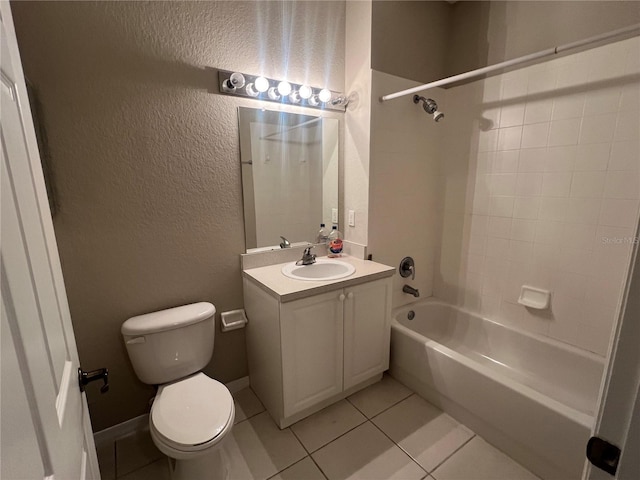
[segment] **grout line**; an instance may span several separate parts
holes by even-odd
[[[425,476],[428,476],[430,472],[424,467],[408,452],[400,445],[397,443],[385,432],[377,425],[371,421],[369,422],[377,429],[389,440],[398,448],[413,462],[422,470],[428,474]]]
[[[466,445],[477,436],[475,433],[472,436],[456,449],[449,455],[433,468],[433,469],[430,473],[431,475],[442,465],[451,458],[458,452]],[[433,480],[437,480],[435,476]]]
[[[349,400],[349,397],[344,398],[369,420],[376,417],[381,414],[392,408],[398,404],[405,400],[411,396],[417,394],[411,390],[407,388],[408,389],[410,393],[405,397],[397,401],[391,405],[385,408],[371,417],[368,417],[366,413],[359,409],[354,403]]]
[[[287,429],[291,431],[291,432],[299,443],[300,443],[307,454],[307,456],[310,456],[311,453],[300,439],[291,428],[291,426],[287,427]]]
[[[120,477],[118,475],[117,448],[117,444],[115,440],[113,442],[114,468],[114,472],[115,478],[116,480]]]

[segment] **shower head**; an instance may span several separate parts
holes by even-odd
[[[421,101],[423,102],[423,108],[427,113],[431,114],[436,122],[438,122],[444,117],[444,113],[438,111],[438,107],[436,102],[432,99],[423,97],[418,95],[414,95],[413,100],[414,103],[417,104]]]

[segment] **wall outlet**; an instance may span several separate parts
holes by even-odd
[[[332,223],[337,224],[338,222],[338,209],[336,208],[332,208],[331,215],[331,219]]]
[[[349,210],[348,213],[348,225],[352,227],[356,226],[355,225],[355,214],[354,210]]]

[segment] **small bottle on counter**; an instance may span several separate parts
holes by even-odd
[[[316,241],[317,244],[323,244],[327,245],[329,241],[329,234],[326,228],[324,223],[320,223],[320,229],[317,236]]]
[[[338,230],[336,225],[334,225],[331,232],[328,237],[329,242],[328,249],[328,257],[338,257],[342,256],[343,244],[342,235],[340,231]]]

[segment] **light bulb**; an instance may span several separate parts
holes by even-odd
[[[286,96],[290,94],[292,90],[291,84],[289,82],[285,81],[280,81],[277,88],[279,94],[283,96]]]
[[[324,103],[328,102],[331,98],[332,95],[330,90],[329,90],[325,88],[320,91],[320,92],[318,96],[319,100]]]
[[[300,95],[298,91],[294,91],[289,94],[289,101],[292,103],[296,104],[300,103],[301,99]]]
[[[304,99],[308,99],[310,98],[312,94],[312,90],[309,86],[303,85],[299,88],[299,94],[300,98]]]
[[[259,76],[261,77],[256,78],[254,85],[256,90],[261,93],[266,92],[269,88],[269,82],[265,77]]]
[[[308,100],[309,105],[316,106],[320,105],[320,101],[318,95],[312,95]]]
[[[245,89],[245,90],[248,95],[252,97],[256,97],[258,96],[260,92],[258,92],[255,88],[253,83],[248,83]]]
[[[268,90],[268,97],[272,100],[279,100],[281,97],[277,92],[275,87],[270,87]]]
[[[238,72],[233,72],[230,76],[228,80],[229,84],[236,88],[240,88],[244,87],[245,83],[245,78],[243,74]]]

